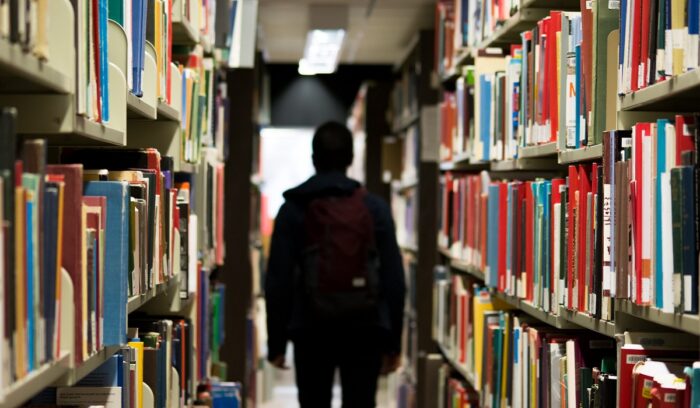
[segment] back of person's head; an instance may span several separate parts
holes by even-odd
[[[317,172],[321,173],[335,171],[345,172],[352,163],[353,159],[353,140],[352,135],[348,128],[340,123],[331,121],[320,126],[316,131],[314,135],[312,145],[313,155],[312,159]]]

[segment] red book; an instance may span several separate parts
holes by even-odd
[[[636,0],[641,2],[641,17],[639,30],[635,29],[635,31],[641,31],[641,40],[639,45],[640,49],[639,66],[639,73],[642,77],[638,76],[638,82],[639,88],[643,88],[647,86],[649,76],[648,72],[649,62],[649,40],[650,32],[649,34],[650,26],[650,0]]]
[[[517,251],[516,250],[515,262],[513,266],[513,274],[515,277],[516,282],[520,282],[522,278],[523,262],[524,262],[520,248],[522,248],[522,233],[524,225],[522,217],[522,211],[525,200],[525,185],[521,182],[515,182],[517,183],[514,187],[516,190],[515,198],[516,196],[516,209],[514,226],[515,232],[515,239]],[[517,283],[512,289],[514,294],[517,294]]]
[[[578,246],[577,251],[578,273],[577,281],[578,285],[578,311],[584,311],[586,302],[585,296],[586,278],[586,253],[588,245],[586,238],[588,216],[587,193],[591,190],[590,173],[590,166],[586,165],[579,165],[579,172],[578,201],[578,233],[577,242]]]
[[[619,397],[618,408],[632,408],[632,401],[634,389],[633,376],[633,371],[636,364],[649,358],[677,359],[682,358],[692,358],[697,355],[697,350],[692,351],[679,349],[673,350],[666,348],[646,348],[637,344],[631,344],[622,346],[619,353],[618,379],[619,389],[618,395]]]
[[[696,124],[693,116],[676,115],[675,118],[676,142],[676,166],[682,166],[682,153],[695,150],[694,142],[694,133]]]
[[[568,200],[569,202],[567,210],[567,231],[568,229],[567,239],[567,309],[574,309],[573,296],[573,290],[577,273],[577,265],[574,261],[576,258],[575,254],[576,230],[576,219],[577,211],[575,198],[578,193],[578,185],[579,181],[578,170],[575,165],[570,165],[568,169]]]
[[[449,238],[450,218],[451,190],[452,192],[452,174],[448,171],[445,175],[445,181],[443,197],[443,207],[442,212],[443,216],[442,225],[442,231],[445,237],[445,238]]]
[[[458,360],[461,364],[466,362],[466,348],[467,342],[466,331],[467,319],[466,315],[468,312],[467,303],[467,297],[466,293],[460,293],[458,296],[458,306],[460,310],[459,314],[460,320],[457,325],[458,337]]]
[[[508,195],[508,183],[502,181],[499,186],[499,212],[500,216],[498,234],[499,234],[498,253],[497,287],[500,292],[504,292],[506,285],[506,262],[507,245]]]
[[[87,321],[87,317],[81,315],[83,302],[82,267],[82,251],[83,233],[81,224],[82,214],[83,180],[83,166],[78,164],[68,165],[47,165],[46,170],[47,174],[62,175],[65,184],[64,191],[63,222],[63,229],[62,233],[63,241],[61,261],[63,267],[69,274],[73,283],[74,291],[73,300],[76,312],[75,324],[74,351],[73,355],[77,364],[83,362],[85,357],[82,343],[85,338],[83,331],[83,322]]]
[[[461,192],[459,187],[460,185],[461,178],[457,177],[452,180],[452,217],[451,236],[450,243],[452,244],[458,242],[459,238],[460,220],[460,202],[461,198],[460,193]]]
[[[534,201],[532,189],[532,183],[528,181],[524,184],[525,192],[525,237],[526,241],[525,262],[525,270],[524,295],[526,300],[531,301],[533,297],[534,269],[534,206]]]
[[[547,86],[549,107],[550,125],[550,141],[556,141],[558,137],[559,125],[559,99],[557,81],[557,63],[559,60],[557,53],[557,48],[556,43],[557,33],[560,33],[562,29],[561,24],[561,11],[550,11],[550,19],[547,53]]]
[[[482,271],[486,269],[487,251],[487,240],[488,210],[487,212],[488,204],[488,194],[481,194],[480,199],[480,245],[481,261],[479,266]]]
[[[102,79],[101,70],[100,52],[99,50],[101,46],[108,46],[100,43],[99,26],[99,0],[92,0],[92,9],[93,29],[94,53],[92,57],[94,60],[95,75],[94,82],[96,90],[96,117],[94,118],[96,122],[101,122],[102,104],[102,86],[101,77]],[[87,98],[91,97],[89,94]]]
[[[585,100],[584,118],[587,120],[592,104],[592,76],[593,66],[592,61],[593,51],[592,47],[593,41],[593,10],[586,6],[592,3],[587,0],[580,0],[580,6],[582,21],[582,53],[581,57],[583,81],[584,87],[583,91]]]
[[[472,238],[474,221],[473,214],[473,204],[471,206],[473,194],[473,177],[470,176],[465,178],[465,195],[463,203],[463,212],[464,216],[463,219],[464,237],[463,248],[470,248],[465,252],[469,253],[473,247],[473,240]]]

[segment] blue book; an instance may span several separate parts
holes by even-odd
[[[662,187],[661,174],[667,171],[666,166],[666,145],[667,141],[666,126],[669,122],[666,118],[657,120],[656,173],[654,176],[656,178],[655,187],[656,192],[655,197],[655,216],[654,225],[658,226],[655,230],[655,246],[654,250],[655,260],[655,306],[658,308],[663,308],[663,249],[661,243],[663,242],[662,237],[662,196],[661,191]]]
[[[56,316],[56,282],[58,277],[57,256],[58,226],[58,202],[59,188],[56,183],[46,182],[44,192],[44,204],[43,208],[44,226],[44,271],[43,269],[44,276],[43,295],[46,331],[45,336],[45,352],[47,359],[51,359],[55,355],[54,346],[54,340]]]
[[[123,366],[123,356],[119,353],[112,356],[81,380],[78,382],[77,386],[82,387],[119,387],[123,386],[123,378],[122,374]]]
[[[687,14],[688,34],[692,35],[696,35],[700,34],[700,0],[687,0]],[[697,61],[693,61],[693,63],[697,63]]]
[[[230,48],[233,43],[233,34],[235,30],[235,23],[239,0],[233,0],[232,4],[231,4],[229,24],[229,29],[226,41],[226,47],[230,49]]]
[[[127,315],[126,311],[127,297],[129,238],[130,195],[128,183],[119,181],[95,181],[85,183],[84,196],[106,196],[107,208],[106,227],[104,249],[105,258],[104,269],[104,286],[105,290],[104,303],[104,316],[103,341],[105,346],[120,345],[126,343],[127,321]]]
[[[220,382],[218,383],[213,383],[211,386],[212,408],[237,408],[241,407],[241,386],[239,383],[225,382]]]
[[[100,45],[99,49],[100,71],[100,78],[102,94],[102,109],[101,116],[103,122],[108,122],[110,119],[109,96],[109,83],[108,36],[108,29],[107,25],[108,15],[108,7],[107,0],[99,0],[98,5],[98,30]]]
[[[481,75],[480,80],[480,102],[481,106],[480,115],[480,138],[483,145],[483,161],[490,161],[491,130],[491,116],[492,80],[491,75]]]
[[[500,218],[499,209],[499,194],[500,188],[498,184],[491,184],[488,188],[488,217],[487,222],[488,228],[487,269],[487,280],[486,284],[491,287],[497,287],[498,267],[498,230]]]
[[[145,53],[145,44],[147,8],[146,0],[132,0],[132,62],[133,84],[132,94],[139,97],[143,95],[142,86],[142,75],[144,67]]]
[[[627,11],[627,0],[621,0],[620,9],[620,29],[618,51],[618,72],[621,72],[624,66],[625,46],[626,27]],[[617,91],[621,93],[621,88]],[[658,35],[663,35],[663,33],[659,33]]]

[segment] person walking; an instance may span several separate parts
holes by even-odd
[[[378,377],[399,369],[406,285],[404,271],[390,208],[384,200],[370,193],[358,182],[347,177],[346,173],[353,160],[353,140],[350,131],[341,123],[329,122],[319,127],[314,134],[312,145],[312,159],[316,174],[300,185],[284,193],[285,202],[280,209],[275,222],[265,280],[265,293],[267,308],[268,360],[279,369],[287,368],[285,353],[288,341],[294,344],[294,361],[299,402],[302,408],[330,408],[335,374],[339,369],[344,408],[375,408]]]

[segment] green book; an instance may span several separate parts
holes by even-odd
[[[125,7],[124,0],[108,0],[108,18],[116,22],[124,28],[125,12]]]

